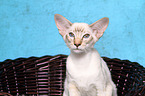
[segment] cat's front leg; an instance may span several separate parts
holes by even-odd
[[[117,96],[117,93],[115,92],[116,90],[114,89],[116,89],[115,85],[111,84],[107,84],[106,86],[107,87],[100,90],[98,90],[98,92],[97,96]]]
[[[68,86],[69,96],[80,96],[80,94],[79,90],[78,90],[76,85],[73,83],[69,83]]]
[[[106,86],[106,93],[105,91],[106,95],[107,96],[117,96],[117,90],[115,84],[114,85],[112,81],[112,85],[111,83]]]
[[[106,96],[105,87],[102,83],[101,81],[100,83],[96,84],[98,85],[96,89],[97,89],[97,96]]]
[[[106,96],[104,91],[102,90],[98,90],[97,92],[97,96]]]

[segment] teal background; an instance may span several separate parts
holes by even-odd
[[[38,56],[38,57],[46,55],[69,54],[70,52],[66,46],[62,38],[59,34],[55,24],[54,18],[54,14],[60,14],[62,15],[72,22],[84,22],[90,24],[104,17],[109,17],[110,20],[109,25],[103,36],[95,45],[95,47],[99,52],[101,56],[106,56],[112,58],[127,59],[134,62],[134,61],[138,62],[145,67],[145,7],[145,0],[0,0],[0,61],[7,59],[13,59],[23,57]]]

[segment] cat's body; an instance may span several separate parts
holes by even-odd
[[[100,32],[104,32],[107,27],[108,26],[104,25],[105,28],[103,30],[103,25],[100,26],[100,22],[98,25],[96,24],[95,23],[89,26],[88,24],[84,23],[75,23],[73,24],[66,19],[60,15],[55,15],[55,21],[60,33],[63,37],[67,45],[70,49],[71,50],[71,54],[68,56],[66,64],[66,76],[64,90],[63,96],[117,96],[116,87],[112,80],[111,75],[106,63],[104,61],[100,56],[96,49],[94,49],[94,45],[97,40],[104,34]],[[96,35],[94,28],[96,28],[96,25],[99,26]],[[106,24],[106,21],[102,21],[105,22]],[[102,28],[102,29],[100,28],[101,26]]]
[[[115,86],[110,77],[111,77],[109,70],[106,64],[103,60],[98,53],[96,49],[91,49],[89,52],[82,56],[77,57],[75,53],[71,53],[67,59],[67,65],[66,69],[67,69],[66,75],[67,77],[65,81],[65,88],[66,88],[64,93],[64,94],[68,94],[69,93],[74,94],[69,96],[97,96],[98,93],[98,96],[112,96],[111,93],[112,95],[111,91],[114,90]],[[70,87],[72,86],[76,86],[74,87],[73,90],[69,90],[69,88],[67,88],[70,85],[68,84],[71,84]],[[74,92],[74,88],[76,91]],[[63,96],[67,96],[69,95],[65,95]],[[107,91],[102,91],[105,90]],[[114,94],[113,96],[115,96]],[[77,95],[76,94],[77,92]]]

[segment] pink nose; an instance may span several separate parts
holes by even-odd
[[[78,47],[80,46],[82,42],[80,38],[75,38],[74,43],[75,46]]]

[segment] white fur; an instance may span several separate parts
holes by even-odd
[[[65,89],[63,96],[117,96],[116,89],[116,87],[111,78],[110,72],[106,64],[102,58],[100,56],[96,49],[92,49],[87,53],[83,54],[82,56],[78,56],[78,57],[75,55],[81,55],[81,54],[72,53],[68,56],[66,66],[67,72],[66,72]]]

